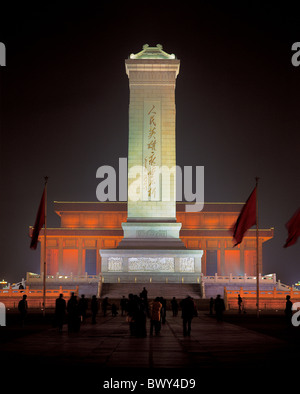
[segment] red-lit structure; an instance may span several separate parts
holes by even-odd
[[[127,202],[54,202],[54,210],[61,219],[61,226],[57,228],[47,228],[47,275],[66,275],[81,276],[86,274],[91,275],[97,275],[101,273],[101,261],[100,250],[116,248],[123,237],[121,223],[127,221]],[[240,213],[243,203],[205,203],[203,211],[190,213],[185,211],[185,203],[177,203],[176,207],[177,215],[177,221],[183,225],[180,231],[180,237],[188,249],[197,249],[205,251],[202,258],[202,274],[207,275],[230,275],[256,275],[256,228],[248,230],[241,244],[235,247],[230,229]],[[259,272],[263,273],[262,250],[262,244],[273,237],[273,228],[259,230]],[[39,238],[41,245],[41,273],[43,272],[44,234],[42,229]]]

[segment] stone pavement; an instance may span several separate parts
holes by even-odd
[[[75,370],[84,366],[86,370],[92,367],[96,370],[133,370],[137,368],[147,370],[160,369],[164,370],[195,369],[203,371],[211,369],[218,369],[235,370],[240,367],[248,371],[253,368],[264,370],[268,367],[281,366],[283,360],[289,359],[291,355],[291,347],[286,341],[250,330],[224,321],[220,322],[203,312],[193,319],[191,337],[182,336],[182,321],[180,317],[173,317],[168,311],[166,324],[162,326],[161,335],[143,338],[130,337],[128,324],[123,316],[109,317],[98,316],[96,325],[92,325],[89,318],[82,326],[79,332],[68,334],[66,324],[61,334],[54,328],[48,328],[41,331],[11,340],[1,344],[1,358],[7,360],[7,365],[12,365],[18,359],[18,365],[44,365],[48,368],[70,368]],[[149,333],[149,319],[146,326]]]

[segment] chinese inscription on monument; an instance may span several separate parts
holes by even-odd
[[[143,185],[143,200],[154,201],[160,200],[160,171],[159,171],[161,164],[161,143],[160,116],[161,118],[160,109],[160,101],[154,101],[148,102],[144,101],[144,133],[143,135],[144,139],[143,158],[144,162]]]

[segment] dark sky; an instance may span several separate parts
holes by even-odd
[[[300,67],[294,67],[291,62],[291,45],[300,39],[300,12],[290,4],[269,2],[225,2],[206,1],[190,2],[123,2],[99,1],[95,3],[80,2],[81,6],[72,4],[42,4],[37,9],[27,3],[7,9],[1,6],[0,23],[0,41],[6,45],[7,67],[0,67],[1,87],[1,233],[0,276],[10,281],[19,281],[27,271],[39,272],[39,251],[29,250],[28,226],[33,225],[43,188],[44,176],[48,174],[48,227],[57,227],[60,223],[53,210],[53,201],[96,201],[96,169],[104,164],[117,167],[119,157],[127,157],[129,87],[124,62],[130,53],[138,53],[146,42],[153,47],[159,42],[168,53],[174,53],[182,61],[176,87],[176,99],[177,165],[205,166],[205,202],[245,202],[255,184],[255,177],[260,176],[259,201],[259,219],[261,228],[275,227],[275,237],[263,245],[264,274],[276,272],[279,280],[288,285],[300,280],[300,242],[286,249],[282,248],[287,236],[285,224],[300,205],[299,162],[299,113]]]

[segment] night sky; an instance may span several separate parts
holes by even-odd
[[[205,202],[245,202],[255,185],[255,177],[259,175],[259,228],[275,227],[275,237],[263,245],[263,274],[275,273],[282,282],[291,285],[300,279],[300,241],[288,248],[283,248],[287,235],[285,224],[300,205],[299,149],[300,145],[299,97],[300,87],[300,68],[292,65],[292,44],[300,40],[300,12],[290,4],[278,5],[273,2],[225,2],[206,1],[192,2],[126,2],[98,1],[97,3],[41,4],[37,9],[27,3],[0,11],[0,41],[6,45],[6,67],[0,67],[1,91],[1,230],[0,277],[12,282],[21,280],[27,271],[39,272],[39,248],[35,251],[30,250],[29,226],[33,225],[43,189],[45,175],[49,176],[48,189],[48,227],[59,227],[59,219],[53,211],[53,201],[96,201],[97,168],[105,164],[118,168],[119,157],[127,157],[129,88],[124,62],[130,54],[139,52],[146,43],[152,46],[160,43],[166,52],[175,54],[181,63],[176,89],[177,164],[182,167],[186,165],[205,167]]]

